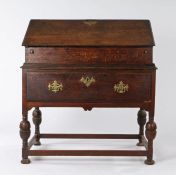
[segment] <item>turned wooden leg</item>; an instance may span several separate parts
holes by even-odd
[[[146,125],[146,129],[145,133],[146,137],[148,140],[148,148],[147,159],[145,160],[145,164],[151,165],[155,163],[155,161],[153,159],[153,141],[156,135],[156,131],[157,127],[154,121],[154,116],[152,112],[149,112],[149,120]]]
[[[29,164],[30,162],[29,158],[28,157],[28,139],[30,136],[30,122],[29,124],[27,113],[25,114],[23,114],[23,118],[21,122],[20,123],[20,135],[21,137],[23,142],[22,147],[22,158],[21,163],[24,164]]]
[[[144,126],[146,122],[146,111],[142,109],[141,108],[138,112],[137,116],[138,114],[138,116],[137,120],[139,125],[139,143],[138,141],[137,146],[144,146],[144,144],[142,138],[144,135]]]
[[[35,126],[35,138],[36,138],[34,146],[35,145],[41,145],[40,140],[40,129],[39,125],[40,125],[42,120],[41,115],[42,115],[41,112],[37,106],[33,112],[33,122]]]

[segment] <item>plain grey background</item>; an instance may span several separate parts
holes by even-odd
[[[176,26],[176,1],[172,0],[112,0],[34,0],[27,1],[16,0],[0,0],[0,120],[0,174],[10,175],[11,173],[20,175],[27,171],[27,174],[75,174],[79,175],[88,174],[135,174],[176,174],[176,150],[175,131],[176,119],[175,108],[176,86],[175,76],[176,72],[175,66]],[[28,165],[20,165],[21,153],[21,140],[19,136],[19,124],[21,120],[21,72],[20,67],[24,61],[24,49],[21,45],[28,23],[30,19],[147,19],[151,20],[156,46],[154,49],[154,61],[157,67],[156,106],[155,118],[158,126],[158,132],[154,147],[154,158],[157,163],[153,166],[147,166],[143,164],[145,158],[141,157],[131,158],[110,157],[106,158],[96,157],[83,157],[79,158],[73,157],[65,157],[32,158],[32,164]],[[78,133],[134,133],[138,132],[138,126],[136,120],[136,114],[138,109],[94,109],[90,112],[86,112],[79,108],[46,108],[41,110],[43,111],[43,121],[41,128],[41,132]],[[41,148],[71,148],[75,149],[96,148],[106,149],[123,148],[135,148],[136,141],[98,141],[92,140],[88,141],[60,140],[53,140],[51,141],[42,141],[47,144]],[[28,116],[31,122],[31,110]]]

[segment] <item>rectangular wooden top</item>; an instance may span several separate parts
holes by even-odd
[[[154,46],[154,41],[151,26],[149,20],[31,20],[28,27],[26,34],[23,41],[22,45],[27,47],[30,46],[90,46]]]

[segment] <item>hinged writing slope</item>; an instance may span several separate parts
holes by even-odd
[[[31,20],[29,25],[23,42],[23,46],[153,46],[154,42],[151,28],[149,20],[86,20]]]

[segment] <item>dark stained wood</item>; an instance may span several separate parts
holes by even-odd
[[[43,138],[65,138],[65,139],[69,138],[74,139],[138,139],[139,137],[139,135],[135,134],[40,134],[40,137]]]
[[[92,70],[93,69],[99,69],[100,71],[109,70],[129,70],[129,73],[132,69],[134,73],[135,72],[139,72],[140,74],[141,70],[143,73],[150,71],[154,71],[158,68],[155,67],[155,64],[147,64],[143,65],[137,64],[133,65],[117,64],[107,64],[109,65],[96,64],[86,65],[88,64],[70,65],[63,65],[55,64],[49,63],[51,64],[46,63],[44,64],[36,63],[38,64],[32,63],[24,63],[22,67],[20,67],[28,71],[31,70],[37,71],[46,70],[52,71],[55,70],[66,70],[64,69],[70,70],[74,70],[81,71],[88,69]]]
[[[21,163],[24,164],[29,164],[30,162],[30,160],[28,158],[28,148],[29,150],[28,143],[28,139],[30,136],[31,131],[30,130],[30,122],[28,121],[28,117],[27,112],[25,116],[24,114],[22,120],[20,123],[20,136],[23,142],[22,147],[22,158]]]
[[[154,164],[153,155],[153,141],[156,135],[156,125],[154,121],[156,68],[153,62],[153,51],[154,41],[149,20],[31,20],[24,38],[23,45],[25,48],[25,62],[22,67],[22,113],[23,117],[20,126],[20,135],[23,141],[22,154],[22,164],[30,163],[29,156],[147,156],[145,163],[149,165]],[[96,107],[103,108],[117,107],[130,108],[140,108],[138,114],[139,134],[42,134],[40,132],[41,114],[40,107],[81,107],[85,110],[89,111]],[[146,151],[138,150],[29,150],[34,145],[40,145],[41,138],[48,139],[58,138],[73,139],[136,139],[140,141],[137,145],[146,147]],[[30,124],[28,120],[28,111],[34,107],[33,120],[35,127],[35,134],[29,142],[28,141],[30,134]],[[59,92],[52,91],[52,83],[57,80],[56,86],[60,88]],[[87,86],[85,82],[91,79],[92,83]],[[149,115],[146,126],[146,110]]]
[[[139,143],[138,141],[137,146],[144,146],[143,140],[144,132],[144,126],[146,122],[146,115],[147,115],[145,110],[140,109],[138,112],[138,116],[137,120],[139,125]]]
[[[83,102],[65,102],[27,102],[27,109],[29,110],[34,107],[32,106],[41,107],[75,107],[90,108],[122,108],[136,108],[141,107],[147,109],[149,109],[151,102],[146,102],[144,101],[143,103],[139,102],[128,102],[128,105],[126,101],[122,102],[115,101],[117,102],[105,102],[100,103],[94,102],[95,103]]]
[[[147,151],[126,150],[46,150],[30,150],[28,151],[30,156],[145,156],[147,155]]]
[[[100,102],[98,103],[104,102],[127,101],[125,102],[137,101],[142,102],[145,100],[149,100],[151,97],[150,89],[151,85],[151,73],[130,73],[127,71],[107,71],[102,72],[95,70],[84,70],[83,72],[75,71],[71,71],[66,70],[58,72],[45,72],[47,71],[41,72],[28,72],[27,77],[27,95],[28,93],[27,100],[30,101],[40,101],[71,102]],[[55,80],[63,84],[63,90],[57,93],[54,93],[48,90],[48,84],[53,82]],[[114,91],[114,85],[122,81],[129,86],[129,91],[123,94],[120,94]],[[88,87],[83,83],[79,80],[83,77],[88,77],[86,76],[95,78],[95,82]]]
[[[41,145],[40,140],[40,127],[39,127],[41,123],[42,120],[41,116],[42,116],[41,110],[40,112],[39,107],[36,107],[32,114],[33,114],[33,122],[35,126],[35,145]]]
[[[30,47],[26,48],[26,62],[29,63],[52,63],[65,65],[69,65],[90,64],[143,64],[151,64],[152,62],[152,48],[150,47],[136,47],[138,48],[130,47],[97,47],[99,48],[91,47],[39,47]]]
[[[91,20],[88,25],[85,20],[31,20],[23,42],[23,46],[154,46],[154,41],[153,36],[150,25],[150,21],[146,20],[94,20],[91,25]]]

